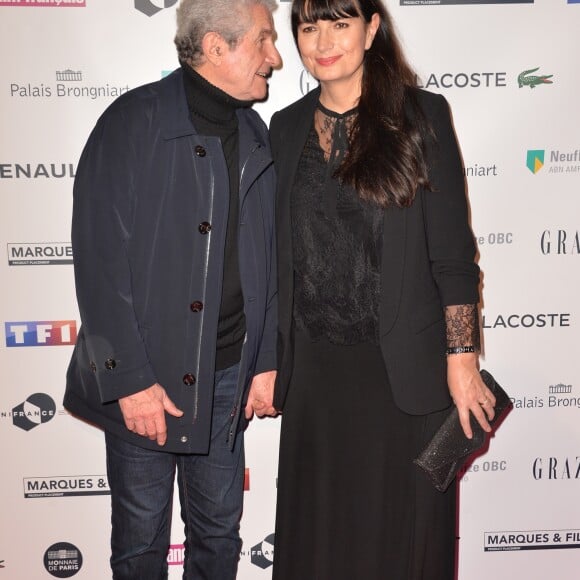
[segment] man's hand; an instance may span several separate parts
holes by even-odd
[[[165,389],[157,383],[148,388],[128,396],[119,399],[119,403],[127,429],[142,436],[146,436],[152,440],[157,440],[158,445],[163,446],[167,439],[167,430],[165,418],[165,412],[179,418],[184,412],[177,408],[167,395]]]
[[[277,371],[267,371],[254,376],[250,388],[247,404],[245,408],[245,416],[247,420],[251,419],[254,413],[259,417],[267,415],[272,416],[277,415],[277,411],[273,406],[274,387]]]

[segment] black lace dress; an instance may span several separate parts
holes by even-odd
[[[378,343],[378,317],[383,210],[360,200],[353,190],[339,184],[332,174],[344,154],[346,138],[355,110],[339,116],[319,106],[300,162],[292,193],[293,250],[295,271],[294,319],[296,330],[293,376],[282,418],[273,580],[452,580],[454,567],[455,486],[445,494],[436,491],[411,462],[443,419],[444,412],[423,416],[406,415],[395,406]]]

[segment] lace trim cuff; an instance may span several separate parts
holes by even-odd
[[[480,352],[480,336],[479,317],[476,303],[468,305],[454,305],[445,307],[445,312],[447,343],[447,349],[446,354],[458,354],[466,352]]]

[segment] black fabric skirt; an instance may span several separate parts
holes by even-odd
[[[394,405],[386,372],[379,347],[368,344],[338,346],[325,341],[312,342],[304,333],[296,335],[294,374],[282,418],[273,580],[453,580],[455,565],[455,484],[445,493],[439,493],[412,462],[447,414],[440,412],[424,416],[413,416],[402,412]]]

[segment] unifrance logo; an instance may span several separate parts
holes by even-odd
[[[67,542],[60,542],[54,544],[47,549],[44,555],[44,564],[47,571],[53,576],[59,578],[68,578],[77,574],[82,567],[83,559],[82,554],[76,546]]]
[[[170,8],[176,4],[178,0],[157,0],[155,3],[151,0],[134,0],[134,5],[135,9],[149,17],[153,16],[164,9]]]
[[[527,152],[526,165],[533,174],[537,174],[544,166],[545,154],[545,150],[528,150]]]
[[[53,399],[48,395],[44,393],[35,393],[27,398],[26,400],[13,408],[11,413],[13,425],[25,431],[29,431],[38,426],[51,420],[54,416],[56,412],[56,405]]]
[[[75,345],[77,334],[76,320],[66,320],[64,321],[38,321],[16,322],[5,322],[6,347],[56,346]]]
[[[553,80],[549,80],[554,76],[552,75],[535,75],[531,74],[538,71],[540,67],[535,67],[537,68],[522,71],[517,77],[518,87],[521,88],[527,86],[532,89],[544,84],[553,84]]]
[[[261,542],[252,547],[250,554],[251,563],[265,570],[273,564],[274,554],[274,540],[275,534],[270,534]]]
[[[65,7],[86,7],[86,0],[0,0],[0,6],[9,6],[32,7],[58,7],[56,8]]]

